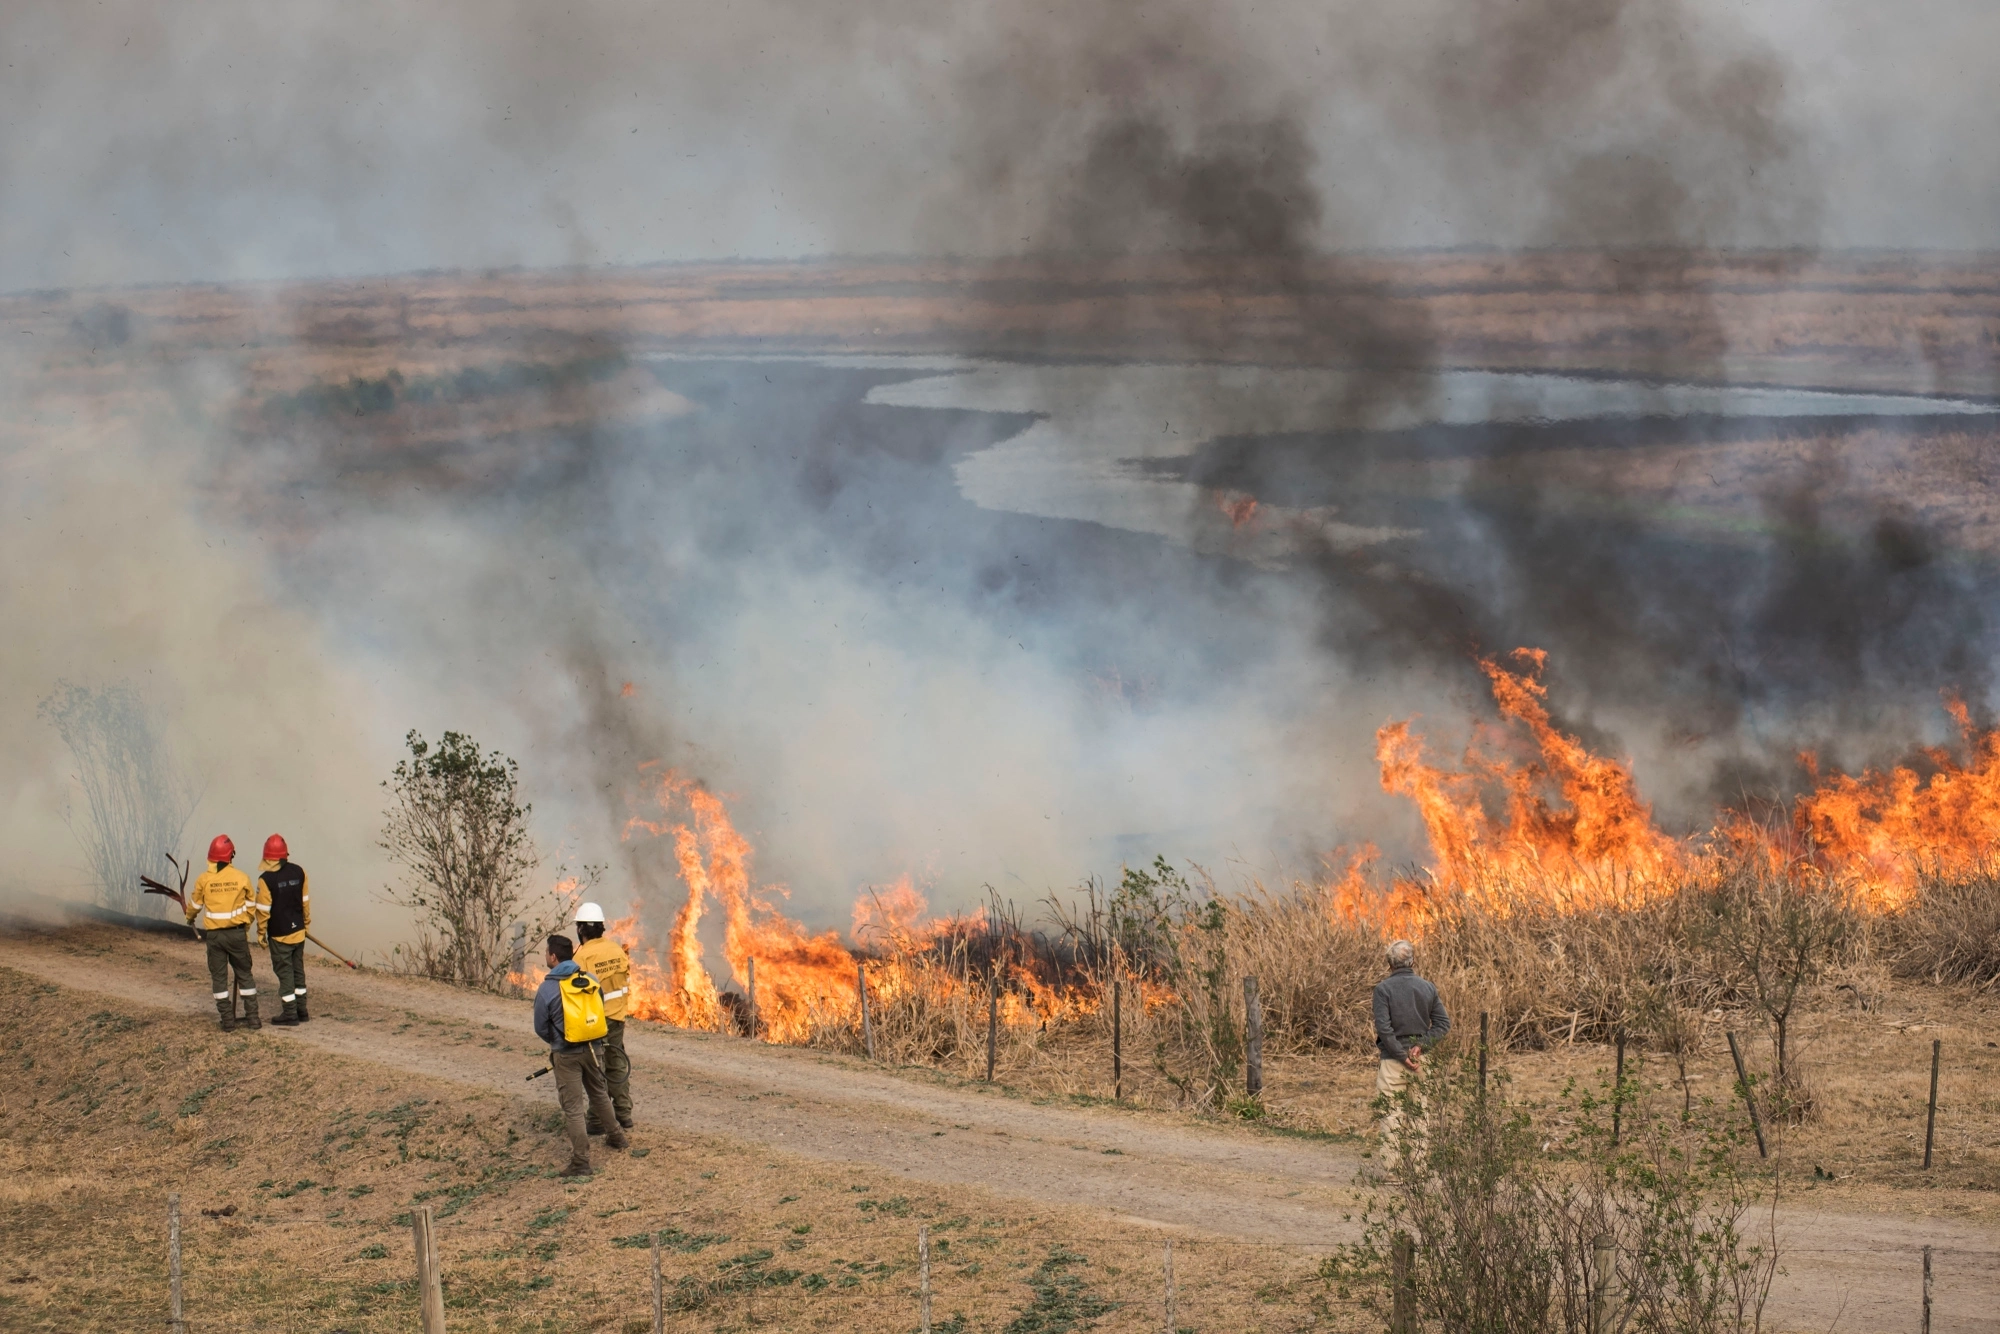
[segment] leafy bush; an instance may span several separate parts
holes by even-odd
[[[1613,1246],[1620,1308],[1614,1327],[1635,1334],[1710,1334],[1757,1329],[1778,1257],[1768,1228],[1753,1237],[1753,1209],[1776,1200],[1777,1179],[1751,1176],[1739,1166],[1743,1150],[1732,1109],[1702,1103],[1689,1112],[1638,1077],[1565,1099],[1552,1116],[1509,1101],[1504,1080],[1481,1093],[1474,1057],[1439,1058],[1410,1084],[1402,1127],[1387,1147],[1392,1175],[1379,1183],[1364,1220],[1363,1239],[1329,1257],[1321,1272],[1343,1292],[1386,1314],[1393,1304],[1393,1253],[1402,1238],[1411,1246],[1410,1288],[1422,1326],[1460,1334],[1587,1334],[1593,1303],[1611,1296],[1595,1282],[1595,1254],[1600,1237]],[[1614,1147],[1605,1119],[1615,1099],[1622,1106],[1627,1135]]]

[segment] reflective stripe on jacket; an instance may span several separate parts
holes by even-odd
[[[583,943],[575,950],[574,961],[578,967],[596,978],[601,991],[607,1019],[624,1021],[628,1014],[630,983],[630,963],[625,951],[608,937],[600,937]]]
[[[254,920],[259,922],[268,911],[268,895],[242,871],[230,864],[210,863],[211,869],[198,877],[187,899],[187,918],[191,925],[203,930],[247,926]]]
[[[309,882],[303,868],[286,860],[266,860],[261,863],[259,885],[265,905],[259,916],[269,939],[288,944],[302,944],[311,924]],[[294,903],[288,875],[280,874],[287,869],[297,877],[296,898]],[[273,928],[281,933],[271,935]]]

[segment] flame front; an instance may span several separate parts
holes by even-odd
[[[1819,880],[1880,911],[1903,905],[1926,867],[1950,873],[1977,869],[2000,832],[2000,732],[1975,729],[1962,702],[1948,701],[1967,759],[1940,747],[1922,751],[1922,764],[1823,777],[1805,756],[1814,786],[1794,802],[1792,821],[1774,828],[1726,811],[1707,835],[1680,838],[1659,829],[1627,763],[1596,754],[1550,719],[1540,650],[1518,649],[1506,658],[1481,661],[1500,717],[1477,727],[1457,769],[1432,764],[1411,720],[1389,722],[1376,733],[1382,786],[1413,801],[1430,845],[1430,862],[1422,876],[1379,876],[1372,845],[1332,865],[1324,887],[1328,915],[1347,925],[1415,937],[1450,912],[1584,911],[1632,907],[1675,890],[1703,867],[1746,854]],[[1000,1022],[1016,1028],[1088,1017],[1105,1003],[1104,987],[1084,975],[1043,975],[1017,947],[1019,929],[975,913],[935,919],[910,877],[864,892],[853,908],[851,949],[832,929],[815,933],[778,910],[786,889],[752,881],[753,850],[716,794],[668,770],[654,784],[659,816],[632,818],[625,837],[668,838],[685,894],[660,955],[644,939],[638,909],[609,928],[633,957],[632,1014],[696,1029],[742,1028],[749,1016],[753,959],[756,1036],[780,1042],[803,1042],[826,1030],[859,1024],[858,973],[876,1000],[964,1000],[1000,977]],[[712,903],[723,915],[723,951],[734,993],[722,993],[706,967],[699,929]],[[1174,1001],[1171,990],[1133,978],[1135,1000],[1149,1010]]]
[[[628,822],[625,837],[669,838],[687,897],[675,916],[663,958],[645,940],[638,910],[607,927],[632,958],[631,1015],[706,1030],[747,1022],[753,959],[756,1035],[777,1042],[805,1042],[819,1029],[859,1023],[859,977],[865,973],[870,995],[887,1002],[923,991],[938,1000],[985,984],[976,980],[965,943],[993,935],[983,911],[930,919],[927,901],[908,877],[864,893],[853,908],[853,949],[832,930],[814,933],[779,910],[774,901],[787,895],[783,886],[753,884],[751,844],[735,829],[722,798],[676,773],[663,772],[653,791],[662,818],[636,816]],[[1003,1024],[1019,1027],[1094,1012],[1100,1000],[1089,988],[1040,977],[1025,961],[1000,950],[980,966],[1000,973],[1004,982],[998,1010]],[[706,968],[698,929],[711,902],[723,912],[723,953],[736,993],[723,995]]]
[[[1966,874],[1987,863],[2000,833],[2000,729],[1981,731],[1974,727],[1964,701],[1947,697],[1946,706],[1958,728],[1968,762],[1961,763],[1946,747],[1923,748],[1927,776],[1906,765],[1820,779],[1816,789],[1795,803],[1795,826],[1811,857],[1851,877],[1876,909],[1893,910],[1905,904],[1924,868],[1945,874]],[[1818,778],[1814,756],[1801,757]]]
[[[1961,762],[1943,747],[1922,750],[1927,774],[1906,765],[1854,775],[1820,775],[1810,755],[1803,757],[1815,786],[1794,801],[1790,825],[1772,829],[1739,812],[1723,812],[1708,837],[1679,839],[1657,828],[1628,764],[1601,757],[1553,725],[1547,710],[1543,651],[1518,648],[1509,661],[1481,660],[1503,723],[1479,727],[1457,771],[1433,767],[1409,720],[1388,723],[1376,734],[1383,789],[1412,799],[1424,826],[1431,855],[1427,878],[1375,884],[1362,875],[1362,858],[1331,889],[1333,910],[1350,921],[1369,920],[1392,932],[1418,934],[1438,913],[1473,907],[1503,914],[1528,908],[1566,910],[1635,906],[1672,889],[1709,857],[1752,852],[1766,863],[1812,873],[1880,912],[1904,904],[1924,868],[1960,874],[1981,866],[2000,831],[2000,730],[1976,730],[1962,701],[1947,700],[1970,762]],[[1505,753],[1525,739],[1534,757],[1510,762]]]

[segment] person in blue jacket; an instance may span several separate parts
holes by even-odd
[[[561,981],[581,971],[573,960],[574,944],[564,935],[549,935],[547,942],[547,963],[550,970],[538,989],[534,1004],[534,1026],[538,1037],[548,1046],[566,1130],[571,1146],[571,1159],[560,1175],[567,1177],[587,1176],[591,1171],[588,1120],[594,1117],[609,1130],[604,1141],[613,1151],[627,1148],[628,1140],[616,1121],[604,1072],[601,1041],[572,1043],[565,1038]]]

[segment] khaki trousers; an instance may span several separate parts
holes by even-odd
[[[1404,1100],[1399,1096],[1404,1090],[1413,1072],[1403,1062],[1384,1058],[1379,1063],[1376,1090],[1378,1100],[1384,1104],[1379,1129],[1384,1144],[1393,1144],[1403,1123],[1405,1115]]]
[[[551,1061],[566,1129],[572,1150],[570,1167],[587,1170],[590,1165],[590,1146],[587,1119],[594,1117],[607,1126],[613,1124],[615,1119],[596,1043],[574,1049],[552,1052]],[[613,1147],[623,1147],[621,1138]]]

